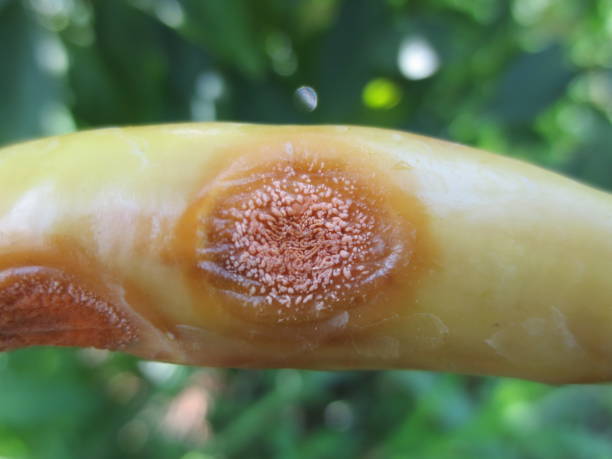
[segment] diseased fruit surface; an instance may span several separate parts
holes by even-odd
[[[40,345],[77,345],[120,349],[147,358],[188,364],[255,368],[288,367],[321,369],[416,368],[519,376],[548,381],[610,381],[611,297],[609,276],[612,260],[610,197],[529,165],[455,145],[398,132],[342,126],[263,126],[207,123],[103,130],[47,139],[8,148],[0,154],[0,349]]]

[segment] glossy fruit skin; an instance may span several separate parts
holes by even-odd
[[[39,335],[20,344],[90,345],[122,350],[147,358],[201,365],[243,367],[288,367],[333,369],[410,368],[514,376],[553,382],[586,382],[612,379],[609,362],[612,352],[612,290],[607,273],[612,272],[612,202],[609,195],[525,163],[441,141],[394,131],[344,126],[270,126],[207,123],[96,130],[20,144],[0,150],[0,275],[0,347],[13,348],[5,338],[19,318],[14,311],[43,311],[50,302],[9,284],[33,266],[62,278],[66,289],[85,290],[109,306],[91,327],[113,327],[115,315],[125,322],[124,332],[109,340],[75,338],[81,319],[88,317],[88,305],[73,299],[64,321],[71,324],[60,339]],[[349,227],[359,227],[352,215],[371,222],[360,229],[382,241],[380,247],[398,247],[395,262],[376,279],[364,283],[340,255],[351,248],[329,240],[329,232],[307,233],[313,220],[305,217],[333,202],[350,202],[345,218]],[[321,258],[312,269],[330,269],[329,282],[286,303],[281,294],[298,290],[295,278],[324,279],[306,271],[282,269],[268,264],[263,258],[298,247],[321,247],[322,241],[332,247],[333,267]],[[297,184],[321,195],[306,199],[311,207],[284,207],[268,232],[258,218],[272,211],[268,204],[247,204],[260,190],[280,190],[294,197]],[[229,256],[263,262],[264,270],[237,282]],[[235,235],[249,209],[261,215],[251,220],[259,235],[238,248]],[[271,286],[287,289],[253,303],[266,278]],[[369,238],[348,238],[364,253],[375,253]],[[225,226],[214,226],[230,209],[238,216]],[[250,256],[245,250],[255,242],[267,248]],[[321,214],[318,225],[334,219],[332,214]],[[201,258],[216,246],[220,255]],[[20,299],[22,309],[11,308]]]

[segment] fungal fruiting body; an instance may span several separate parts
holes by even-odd
[[[608,195],[530,165],[453,144],[394,131],[352,127],[279,127],[213,123],[98,130],[14,145],[0,151],[0,351],[35,345],[91,346],[128,352],[145,358],[200,365],[243,367],[354,368],[413,368],[514,376],[547,381],[571,382],[612,380],[612,286],[607,278],[612,266],[612,199]]]
[[[395,267],[407,241],[391,229],[383,227],[385,217],[376,216],[376,201],[367,197],[368,188],[342,173],[326,167],[323,161],[296,165],[289,160],[265,167],[265,171],[249,171],[246,181],[242,172],[237,184],[230,185],[209,215],[199,216],[204,235],[198,250],[198,266],[230,297],[235,299],[238,307],[253,315],[253,319],[261,321],[291,322],[316,320],[336,310],[338,304],[344,309],[366,297],[370,290]]]

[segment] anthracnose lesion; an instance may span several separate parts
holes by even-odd
[[[136,339],[136,335],[128,320],[114,305],[83,285],[75,276],[68,274],[57,268],[33,265],[3,269],[0,273],[0,351],[40,345],[96,347],[115,350],[124,348]]]
[[[280,322],[322,319],[338,311],[354,307],[367,299],[378,281],[392,270],[404,251],[405,245],[398,228],[385,212],[372,182],[365,181],[350,171],[315,160],[280,160],[263,171],[248,170],[249,178],[226,177],[222,193],[218,195],[208,214],[198,219],[202,236],[196,249],[197,264],[213,285],[248,311]]]

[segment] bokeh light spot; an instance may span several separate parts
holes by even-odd
[[[440,65],[440,60],[437,53],[431,44],[422,37],[405,39],[400,46],[397,61],[399,69],[403,76],[412,80],[419,80],[427,78],[436,73]]]
[[[282,76],[289,76],[295,73],[298,67],[297,57],[293,49],[290,38],[285,34],[281,32],[273,32],[267,36],[265,45],[266,51],[272,62],[272,67],[276,73]]]
[[[76,123],[70,110],[65,104],[56,102],[49,102],[42,106],[39,113],[40,123],[44,133],[48,135],[57,135],[72,132],[76,130]]]
[[[177,365],[168,363],[151,361],[143,361],[138,364],[140,371],[144,374],[147,379],[156,384],[163,384],[170,380],[175,375],[179,369]]]
[[[295,90],[295,94],[296,100],[300,107],[307,111],[312,112],[317,108],[318,104],[318,96],[316,92],[313,87],[307,86],[302,86]]]
[[[353,423],[354,419],[353,411],[351,407],[347,402],[340,400],[336,400],[327,405],[324,412],[325,423],[328,428],[339,431],[345,431],[349,429]]]
[[[65,74],[69,66],[69,59],[66,50],[60,40],[54,36],[48,36],[38,41],[35,50],[36,59],[39,66],[50,74],[56,76],[61,76]]]
[[[185,17],[183,9],[180,3],[176,0],[163,0],[156,3],[154,7],[154,12],[159,20],[171,28],[178,28],[183,25]]]
[[[195,93],[191,103],[192,120],[197,121],[212,121],[216,119],[217,114],[216,103],[223,95],[225,91],[225,84],[223,78],[216,72],[208,71],[200,74],[197,79],[195,85]]]
[[[515,0],[512,5],[512,14],[514,19],[520,24],[526,26],[532,25],[539,21],[550,4],[550,0]]]
[[[390,109],[396,106],[400,102],[402,95],[402,90],[396,83],[391,80],[384,78],[377,78],[367,83],[363,90],[362,99],[365,106],[374,109]]]
[[[180,458],[183,459],[214,459],[214,457],[210,455],[197,451],[190,451]]]

